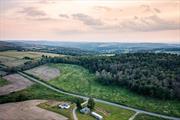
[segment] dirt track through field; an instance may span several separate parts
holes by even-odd
[[[50,80],[59,76],[60,75],[60,71],[58,69],[54,68],[44,65],[39,67],[38,67],[25,71],[28,73],[40,78],[40,79],[48,81],[46,80]]]
[[[3,95],[8,94],[12,92],[18,91],[24,89],[33,84],[33,83],[26,78],[25,78],[22,76],[18,74],[13,74],[9,75],[2,77],[8,81],[10,83],[1,87],[0,88],[0,95]]]
[[[67,118],[61,115],[44,109],[37,107],[37,105],[41,103],[46,102],[46,100],[32,100],[28,101],[14,103],[10,103],[2,104],[0,106],[0,120],[67,120]]]

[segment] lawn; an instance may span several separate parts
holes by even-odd
[[[176,100],[160,100],[142,96],[134,93],[124,88],[113,86],[104,86],[96,82],[96,79],[94,74],[88,73],[90,72],[86,69],[80,66],[68,64],[50,64],[51,67],[55,67],[59,69],[60,69],[60,76],[48,82],[57,87],[64,89],[64,90],[80,94],[88,96],[92,96],[98,98],[103,99],[125,105],[150,111],[159,113],[174,116],[180,116],[180,102]]]
[[[156,117],[144,114],[138,114],[135,118],[134,120],[167,120],[167,119]]]
[[[12,58],[23,59],[25,57],[29,57],[34,59],[39,58],[43,55],[48,56],[54,57],[59,56],[61,55],[58,54],[48,53],[38,52],[24,51],[19,51],[12,50],[8,51],[0,52],[0,56],[11,57]]]
[[[61,109],[56,105],[57,106],[53,106],[49,104],[46,102],[44,103],[42,103],[38,105],[38,107],[49,110],[50,111],[52,111],[60,114],[68,118],[70,119],[68,120],[73,120],[73,117],[72,113],[73,109],[75,106],[75,104],[71,104],[71,107],[68,109]]]
[[[0,77],[0,87],[1,87],[8,84],[8,81]]]

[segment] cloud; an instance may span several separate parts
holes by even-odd
[[[79,13],[75,14],[72,14],[73,18],[76,20],[82,21],[83,23],[87,25],[92,25],[94,26],[99,25],[97,26],[102,25],[103,25],[102,21],[100,19],[96,19],[92,17],[85,14]]]
[[[38,8],[32,7],[26,7],[28,8],[24,8],[22,9],[24,10],[18,11],[18,13],[22,13],[27,15],[28,16],[34,17],[39,16],[46,16],[46,13],[43,11],[36,9]]]
[[[148,32],[149,31],[156,31],[171,30],[176,30],[180,29],[180,24],[176,22],[172,21],[168,21],[163,19],[156,15],[150,15],[152,16],[144,17],[140,17],[142,18],[138,21],[135,21],[131,20],[125,21],[121,23],[122,26],[127,28],[131,30],[138,31]]]
[[[59,16],[63,18],[67,18],[68,20],[69,16],[65,14],[59,14]]]
[[[111,8],[104,6],[94,6],[93,8],[97,10],[99,10],[110,11],[111,9]]]
[[[180,23],[172,21],[165,20],[161,18],[155,14],[153,15],[152,15],[144,17],[134,16],[133,18],[129,19],[122,20],[114,24],[100,26],[94,27],[96,29],[102,31],[106,31],[123,32],[127,32],[131,31],[136,32],[140,31],[141,32],[150,32],[157,31],[174,30],[180,30]]]
[[[155,8],[154,7],[154,11],[158,13],[162,13],[161,12],[159,9]]]
[[[151,12],[151,9],[149,5],[140,5],[141,8],[143,8],[143,11],[146,12]]]

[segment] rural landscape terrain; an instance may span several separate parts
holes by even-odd
[[[22,41],[21,42],[11,41],[8,42],[0,41],[0,46],[1,50],[0,55],[0,110],[0,119],[3,120],[37,120],[41,119],[46,120],[93,120],[97,119],[90,114],[84,114],[80,112],[80,109],[89,104],[91,98],[94,102],[92,110],[104,118],[104,120],[180,120],[180,73],[180,46],[177,44],[155,44],[156,48],[152,47],[152,44],[141,44],[141,51],[131,48],[132,44],[121,45],[125,48],[117,48],[117,50],[112,52],[111,47],[112,44],[104,43],[90,43],[97,47],[86,49],[83,48],[88,45],[85,43],[77,43],[73,46],[80,46],[75,48],[66,46],[60,42],[55,45],[48,45]],[[61,109],[57,106],[64,103],[69,104],[71,108],[65,109]],[[102,44],[106,44],[102,51],[99,50]],[[108,45],[109,51],[104,52],[104,50]],[[72,46],[76,43],[70,43]],[[131,52],[130,49],[137,52]],[[169,48],[169,51],[163,51]]]
[[[0,120],[180,120],[180,0],[0,0]]]

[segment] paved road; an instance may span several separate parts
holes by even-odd
[[[99,99],[93,99],[97,102],[100,102],[106,104],[114,106],[121,108],[128,109],[126,110],[131,110],[137,113],[143,113],[149,115],[155,116],[157,117],[161,117],[166,119],[175,120],[180,120],[180,118],[168,116],[167,115],[163,115],[156,113],[146,111],[138,109],[133,108],[126,106],[114,103]],[[79,95],[70,93],[62,91],[61,90],[51,86],[41,81],[36,79],[21,72],[18,72],[18,73],[27,78],[46,87],[50,89],[63,94],[72,96],[81,98],[86,100],[89,98],[81,95]]]

